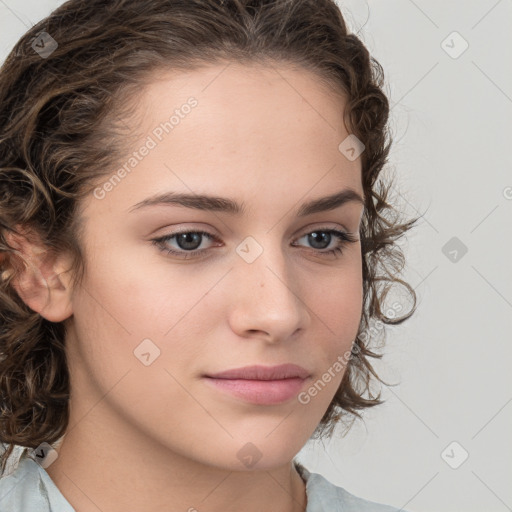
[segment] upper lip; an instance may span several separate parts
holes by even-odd
[[[298,365],[292,364],[281,364],[283,365],[269,366],[255,365],[232,369],[213,374],[205,375],[208,377],[223,379],[236,379],[259,380],[276,380],[290,378],[306,378],[310,376],[310,373],[304,368]]]

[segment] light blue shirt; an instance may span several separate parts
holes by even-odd
[[[0,512],[76,512],[70,504],[61,493],[45,470],[30,454],[31,449],[24,449],[19,457],[17,467],[0,479]],[[340,487],[334,485],[321,475],[316,473],[311,473],[303,466],[295,462],[298,470],[306,484],[307,504],[306,512],[407,512],[401,509],[373,502],[357,497]]]

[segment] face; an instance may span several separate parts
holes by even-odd
[[[67,321],[67,346],[72,386],[72,415],[76,422],[93,407],[103,420],[94,428],[114,430],[119,438],[159,447],[200,463],[243,471],[247,455],[260,459],[257,468],[272,468],[291,460],[313,433],[341,382],[346,361],[340,369],[340,359],[352,346],[362,314],[361,242],[345,243],[337,232],[350,233],[357,239],[364,204],[350,199],[331,209],[305,212],[303,204],[347,190],[363,196],[360,159],[349,161],[337,148],[349,134],[342,122],[344,100],[319,84],[317,78],[306,70],[283,67],[245,66],[232,63],[178,73],[160,73],[144,93],[138,106],[139,120],[130,125],[141,136],[114,173],[103,181],[81,206],[85,224],[85,279],[72,295],[73,314]],[[251,365],[273,366],[289,363],[302,366],[310,377],[277,382],[215,381],[204,376]],[[145,200],[161,194],[194,196],[185,203],[144,204]],[[211,203],[196,198],[205,195],[226,199]]]

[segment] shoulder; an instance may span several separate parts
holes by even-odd
[[[75,512],[71,506],[60,493],[46,472],[35,460],[28,456],[28,450],[23,450],[19,459],[10,472],[0,478],[0,511],[31,512],[35,511],[42,512]]]
[[[342,487],[334,485],[323,476],[317,473],[311,473],[301,465],[299,472],[306,483],[307,505],[306,512],[404,512],[408,512],[400,508],[374,502],[354,495]]]

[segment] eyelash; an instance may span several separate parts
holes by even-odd
[[[205,231],[199,230],[190,230],[177,232],[152,240],[152,243],[161,251],[169,255],[170,254],[179,258],[188,259],[195,257],[200,257],[210,249],[203,249],[191,251],[177,251],[173,249],[169,249],[165,243],[181,234],[199,234],[208,238],[214,241],[220,241],[217,237]],[[330,233],[335,235],[339,240],[338,246],[333,249],[321,251],[312,249],[320,255],[340,257],[345,247],[350,243],[355,243],[360,240],[350,233],[345,232],[329,228],[324,229],[320,228],[306,233],[299,238],[306,236],[313,233]]]

